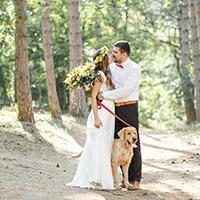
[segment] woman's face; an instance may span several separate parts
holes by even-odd
[[[110,55],[108,55],[108,64],[111,64],[113,61],[113,57]]]

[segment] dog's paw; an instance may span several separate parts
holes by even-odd
[[[124,192],[128,191],[129,190],[125,187],[126,188],[121,188],[121,191]]]
[[[114,189],[117,190],[121,190],[121,187],[119,186],[115,186]]]

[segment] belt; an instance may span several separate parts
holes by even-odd
[[[132,104],[136,104],[139,102],[136,100],[129,100],[131,101],[121,102],[117,102],[116,101],[115,106],[119,107],[118,106],[128,105]]]

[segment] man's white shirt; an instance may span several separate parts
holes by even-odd
[[[128,58],[123,64],[122,62],[123,68],[119,67],[114,63],[110,64],[110,68],[112,76],[112,79],[115,85],[115,89],[113,90],[105,91],[101,94],[103,95],[105,99],[111,99],[115,101],[116,102],[124,102],[132,100],[138,100],[139,98],[139,82],[141,78],[141,71],[140,66]]]

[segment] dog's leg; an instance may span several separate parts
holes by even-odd
[[[113,176],[114,184],[115,189],[119,189],[120,187],[119,188],[118,176],[117,169],[118,171],[118,166],[116,164],[112,163],[112,172]]]
[[[124,177],[123,178],[125,187],[128,188],[129,186],[128,176],[128,172],[129,164],[126,164],[122,166],[123,171],[124,175]]]

